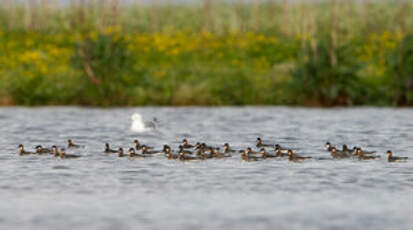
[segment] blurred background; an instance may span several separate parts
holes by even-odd
[[[80,105],[103,106],[170,105],[302,105],[306,106],[395,105],[400,106],[413,105],[413,2],[398,0],[332,0],[328,1],[280,0],[151,0],[2,0],[0,7],[0,105]]]

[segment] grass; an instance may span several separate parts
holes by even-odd
[[[205,0],[190,4],[149,4],[118,5],[116,1],[105,1],[106,4],[98,4],[94,1],[71,1],[71,4],[61,5],[47,1],[27,1],[25,5],[6,0],[0,11],[0,105],[82,105],[105,106],[164,105],[296,105],[319,106],[352,105],[413,105],[411,60],[413,15],[408,13],[413,9],[413,3],[401,1],[396,3],[384,0],[371,2],[357,1],[324,1],[310,4],[300,1],[254,1],[250,3],[229,3]]]

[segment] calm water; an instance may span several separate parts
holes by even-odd
[[[413,224],[413,159],[407,163],[387,163],[384,159],[366,162],[354,160],[330,160],[293,163],[283,160],[270,160],[258,162],[242,162],[238,155],[228,159],[219,159],[196,162],[185,162],[169,161],[160,156],[142,160],[131,160],[102,154],[103,144],[108,141],[115,147],[130,147],[133,139],[138,138],[143,142],[160,148],[166,142],[175,148],[182,138],[187,138],[190,142],[203,141],[217,145],[229,142],[235,148],[253,147],[256,136],[297,149],[302,155],[329,156],[324,150],[324,143],[328,140],[340,146],[345,143],[350,146],[357,145],[382,153],[391,148],[397,155],[413,157],[413,110],[364,108],[348,109],[254,108],[140,108],[103,110],[61,107],[57,108],[0,108],[0,229],[7,229],[246,229],[410,229]],[[63,146],[68,138],[88,147],[72,152],[83,155],[82,159],[62,160],[47,156],[21,157],[17,155],[17,145],[22,143],[30,150],[36,144],[47,146],[58,144]],[[157,130],[141,134],[131,133],[129,117],[139,111],[147,120],[156,117],[161,121]]]

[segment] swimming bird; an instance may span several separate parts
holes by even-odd
[[[261,154],[261,156],[263,159],[268,158],[274,158],[278,156],[276,155],[272,155],[268,153],[265,149],[266,148],[261,148],[260,152]]]
[[[218,148],[214,149],[215,148],[210,148],[210,155],[211,155],[215,158],[220,158],[231,157],[231,154],[227,153],[224,153],[220,152]]]
[[[361,150],[362,150],[362,154],[365,155],[371,155],[377,152],[375,151],[368,151],[364,150],[361,148],[355,146],[354,148],[353,146],[353,152],[352,152],[354,156],[358,156],[358,151]]]
[[[332,147],[331,154],[332,157],[335,158],[339,159],[346,158],[350,157],[350,156],[343,152],[338,150],[334,147]]]
[[[60,158],[63,159],[67,159],[78,158],[81,156],[77,155],[67,154],[66,153],[64,148],[61,148],[60,154]]]
[[[294,153],[292,150],[288,150],[289,157],[289,161],[299,162],[307,159],[311,159],[313,157],[307,157],[299,156],[295,154]]]
[[[56,145],[53,145],[52,148],[53,152],[52,153],[55,157],[59,157],[60,154]]]
[[[180,151],[179,154],[178,159],[182,161],[200,160],[203,158],[196,156],[189,156],[185,155],[184,151]]]
[[[271,144],[264,144],[261,138],[259,137],[257,137],[256,143],[256,147],[272,147],[275,145]]]
[[[165,157],[168,159],[178,159],[179,157],[179,155],[172,154],[171,152],[167,152],[166,154],[165,152]]]
[[[357,152],[358,148],[359,147],[355,146],[353,147],[351,152],[352,156],[357,156]]]
[[[39,154],[47,154],[52,153],[52,150],[50,149],[44,148],[40,145],[38,145],[34,148],[36,149],[36,153]]]
[[[198,146],[197,148],[196,146],[195,155],[200,156],[202,156],[205,152],[206,151],[202,148]]]
[[[392,151],[388,150],[387,152],[388,156],[388,162],[407,162],[408,158],[409,157],[401,157],[393,156],[393,155]]]
[[[258,161],[263,159],[261,157],[253,156],[249,155],[245,150],[241,150],[241,159],[245,161]]]
[[[130,129],[135,132],[143,132],[150,131],[156,128],[155,122],[158,121],[154,119],[154,121],[144,121],[142,115],[138,114],[140,113],[136,113],[131,116],[132,123]]]
[[[188,150],[185,150],[183,146],[181,145],[177,148],[179,148],[179,152],[183,152],[185,154],[192,154],[194,153]]]
[[[228,143],[224,143],[224,153],[234,153],[238,151],[231,149],[230,145]]]
[[[164,145],[164,154],[167,159],[178,159],[179,156],[178,155],[174,155],[172,152],[171,148],[167,145]]]
[[[364,155],[370,155],[376,153],[376,151],[372,151],[362,150]]]
[[[276,144],[275,143],[274,149],[276,150],[280,150],[282,152],[288,153],[288,150],[290,149],[280,146],[282,145]]]
[[[252,154],[256,154],[259,152],[253,151],[251,147],[247,147],[247,153],[248,155]]]
[[[288,157],[289,155],[290,154],[281,151],[281,149],[277,148],[279,149],[276,148],[275,152],[275,156],[278,157]]]
[[[380,158],[380,156],[364,155],[364,153],[362,149],[360,147],[357,151],[357,156],[359,160],[372,160]]]
[[[120,147],[117,152],[118,153],[118,157],[125,157],[123,148]]]
[[[206,151],[210,149],[211,148],[216,148],[216,147],[208,145],[204,142],[202,143],[197,143],[196,147],[197,149],[197,146],[201,146],[199,147],[204,151]]]
[[[147,157],[151,157],[151,155],[149,155],[137,154],[134,148],[130,148],[129,151],[129,157],[132,158]]]
[[[142,146],[146,146],[148,149],[152,149],[154,148],[146,145],[140,145],[142,144],[138,141],[140,140],[135,139],[134,142],[136,150],[140,150],[144,147]]]
[[[80,148],[84,146],[78,145],[73,143],[71,139],[68,139],[68,148]]]
[[[342,152],[349,156],[353,155],[352,154],[352,151],[348,148],[346,144],[345,143],[342,147]]]
[[[187,139],[183,139],[182,144],[183,148],[193,148],[196,147],[188,143]]]
[[[153,150],[155,151],[148,150],[150,149],[146,146],[144,145],[143,144],[142,149],[141,151],[142,155],[151,154],[157,154],[162,152],[163,151],[159,151]]]
[[[210,159],[215,157],[215,153],[214,149],[210,147],[210,148],[203,150],[205,151],[200,152],[200,149],[197,150],[196,155],[197,156],[198,156],[203,159]]]
[[[195,151],[196,149],[198,153],[199,152],[204,153],[204,152],[209,151],[209,148],[210,150],[211,146],[209,146],[205,143],[201,143],[197,142],[195,146]]]
[[[25,155],[36,154],[35,152],[31,152],[27,151],[24,150],[24,146],[21,144],[18,146],[19,150],[19,155],[21,156]]]
[[[326,150],[330,152],[331,152],[333,147],[330,142],[326,142]]]
[[[202,147],[201,143],[197,142],[195,145],[195,148],[194,149],[198,152],[203,153],[205,150],[203,146]]]
[[[161,150],[165,153],[167,151],[171,151],[171,147],[170,146],[165,144],[163,147],[163,150]]]
[[[107,153],[118,153],[118,151],[110,148],[109,143],[105,143],[104,152]]]

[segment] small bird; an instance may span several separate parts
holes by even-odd
[[[171,150],[171,149],[168,145],[164,145],[164,154],[167,159],[178,159],[179,156],[178,155],[174,155]]]
[[[144,145],[143,144],[142,149],[141,151],[142,155],[153,154],[157,154],[162,152],[160,151],[155,151],[157,150],[153,151],[149,150],[150,149],[146,146]]]
[[[238,151],[231,149],[230,145],[228,143],[224,143],[224,153],[234,153]]]
[[[180,157],[177,155],[173,154],[169,152],[167,153],[165,153],[165,157],[168,159],[177,159]]]
[[[259,137],[257,137],[256,143],[256,147],[272,147],[275,145],[271,144],[264,144],[261,138]]]
[[[342,151],[338,151],[335,147],[332,147],[331,154],[333,158],[339,159],[346,158],[350,157],[350,156],[343,152]]]
[[[290,154],[281,151],[281,149],[277,148],[279,149],[276,148],[275,152],[275,156],[278,157],[288,157],[289,155]]]
[[[137,154],[134,148],[130,148],[129,151],[129,157],[132,158],[147,157],[151,157],[151,155],[147,155]]]
[[[253,151],[251,147],[247,147],[247,152],[245,152],[249,155],[252,154],[256,154],[259,152]]]
[[[105,143],[104,152],[107,153],[118,153],[118,151],[110,148],[110,147],[109,143]]]
[[[71,139],[68,139],[68,148],[79,148],[84,147],[73,143]]]
[[[136,150],[140,150],[144,147],[142,146],[146,146],[148,149],[152,149],[154,148],[146,145],[141,145],[139,141],[140,140],[135,139],[134,141]]]
[[[125,157],[124,153],[123,148],[119,148],[118,152],[117,150],[118,156],[119,157]]]
[[[357,151],[357,156],[359,159],[360,160],[372,160],[380,158],[380,156],[376,156],[366,155],[365,156],[363,151],[360,147]]]
[[[215,152],[213,148],[209,147],[209,148],[204,150],[204,151],[201,152],[199,148],[194,155],[198,156],[203,159],[210,159],[215,157]]]
[[[266,148],[261,148],[260,152],[261,154],[261,156],[263,159],[268,158],[274,158],[278,156],[276,155],[272,155],[268,153],[265,149]]]
[[[281,152],[288,153],[288,150],[290,149],[282,147],[278,144],[277,143],[274,147],[274,149],[277,150],[275,151],[280,150]]]
[[[376,151],[368,151],[364,150],[361,148],[355,146],[354,148],[353,146],[353,155],[358,156],[358,151],[361,150],[362,150],[362,154],[365,155],[370,155],[376,153]]]
[[[179,154],[178,159],[182,161],[200,160],[203,158],[196,156],[189,156],[185,155],[184,151],[180,151]]]
[[[370,155],[376,153],[376,151],[370,151],[362,150],[364,155]]]
[[[330,142],[326,142],[326,150],[330,152],[331,152],[333,147]]]
[[[170,146],[165,144],[163,147],[163,150],[162,150],[165,154],[166,151],[170,151],[171,153],[171,147]]]
[[[409,157],[401,157],[393,156],[393,155],[392,151],[388,150],[387,152],[388,156],[388,162],[407,162],[408,158]]]
[[[56,145],[53,145],[52,148],[53,152],[52,153],[55,157],[59,157],[60,155],[60,154]]]
[[[196,143],[194,148],[197,149],[202,147],[200,142],[198,142]]]
[[[31,152],[27,151],[24,150],[24,146],[21,144],[18,146],[19,150],[19,155],[21,156],[25,155],[36,154],[35,152]]]
[[[355,146],[352,148],[351,154],[354,156],[357,156],[357,152],[358,148],[359,147]]]
[[[206,151],[210,149],[211,147],[214,148],[213,146],[208,146],[205,142],[201,143],[198,142],[195,146],[195,149],[200,148],[201,148],[202,151]]]
[[[241,159],[245,161],[258,161],[263,159],[261,157],[253,156],[249,155],[245,150],[241,150]]]
[[[40,145],[39,145],[35,147],[37,155],[38,154],[47,154],[52,153],[52,150],[50,149],[44,148]]]
[[[202,156],[205,152],[206,151],[202,148],[198,146],[197,146],[195,151],[195,155],[200,156]]]
[[[182,143],[183,148],[193,148],[196,147],[190,144],[189,143],[187,139],[184,139],[183,138]]]
[[[350,156],[352,155],[352,151],[347,147],[348,146],[344,144],[342,147],[342,152],[347,155]]]
[[[63,147],[60,152],[60,158],[63,159],[67,159],[78,158],[81,156],[77,155],[67,154],[66,155],[65,150]]]
[[[195,153],[199,155],[200,155],[210,150],[211,147],[207,145],[205,144],[207,143],[200,143],[198,142],[195,146],[195,151],[196,149]],[[188,153],[189,155],[189,152]]]
[[[307,159],[311,159],[313,157],[307,157],[299,156],[295,154],[294,153],[292,150],[288,150],[289,157],[289,161],[299,162]]]
[[[218,148],[217,149],[211,148],[210,149],[210,155],[211,155],[215,158],[220,158],[231,157],[231,154],[224,153],[220,152]]]
[[[194,153],[188,150],[184,150],[186,149],[181,145],[177,148],[179,148],[179,153],[182,152],[185,154],[192,154]]]

